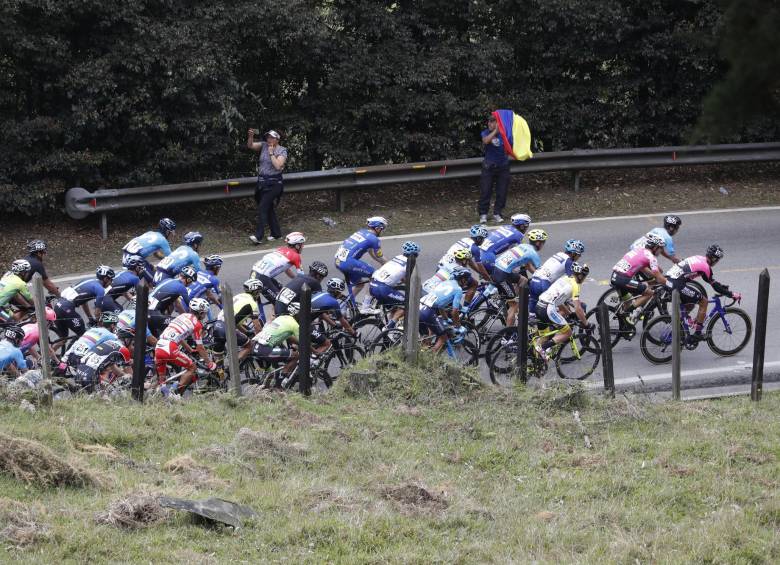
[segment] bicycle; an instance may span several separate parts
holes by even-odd
[[[475,327],[479,335],[481,345],[485,346],[499,330],[505,327],[508,310],[506,301],[501,298],[496,287],[491,283],[483,281],[478,287],[473,298],[468,305],[465,316]],[[481,347],[480,356],[485,355]]]
[[[721,301],[722,295],[716,295],[707,302],[713,305],[704,321],[706,332],[701,341],[706,341],[711,351],[720,356],[731,356],[742,350],[748,343],[752,334],[752,322],[748,314],[743,310],[732,306],[738,301],[732,298],[730,302],[724,306]],[[640,340],[640,350],[645,358],[652,363],[659,364],[669,362],[672,357],[672,340],[673,330],[671,316],[658,316],[645,327]],[[684,305],[680,304],[680,330],[681,346],[691,351],[698,347],[699,340],[692,342],[687,338],[692,335],[691,323]]]
[[[603,294],[597,303],[597,307],[588,311],[585,318],[594,323],[598,323],[598,305],[604,302],[608,304],[610,337],[612,348],[616,346],[621,339],[631,341],[636,334],[636,326],[631,324],[627,320],[630,310],[629,304],[635,297],[626,291],[620,295],[614,288]],[[642,307],[640,317],[644,329],[655,316],[657,311],[659,315],[668,315],[668,304],[670,300],[668,289],[664,286],[659,285],[654,288],[654,295]],[[606,297],[605,301],[600,300]]]
[[[452,334],[453,327],[448,324],[448,335],[444,349],[449,357],[457,363],[466,366],[474,366],[478,365],[480,346],[479,335],[471,323],[467,320],[461,320],[461,327],[465,328],[464,332]],[[382,352],[395,347],[401,347],[404,337],[404,330],[400,327],[399,328],[385,329],[367,351],[373,354]],[[419,337],[421,346],[429,348],[435,344],[438,337],[434,334]]]

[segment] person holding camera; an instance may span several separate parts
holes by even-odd
[[[262,244],[266,223],[269,227],[270,235],[266,238],[270,241],[281,238],[281,229],[275,208],[278,204],[283,191],[283,179],[282,174],[288,155],[287,149],[279,145],[280,135],[276,130],[268,130],[263,136],[263,141],[255,141],[255,130],[250,128],[248,132],[247,148],[259,153],[258,166],[258,180],[255,192],[255,200],[257,204],[257,221],[255,234],[248,237],[256,245]]]
[[[500,223],[504,221],[502,215],[507,198],[508,189],[510,181],[510,170],[508,157],[505,151],[503,141],[498,128],[498,124],[495,116],[491,115],[487,122],[488,129],[481,131],[481,139],[485,149],[485,154],[480,179],[480,197],[478,202],[479,224],[486,223],[494,185],[495,187],[495,197],[493,221]]]

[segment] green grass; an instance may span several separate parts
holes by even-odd
[[[264,562],[355,563],[662,562],[759,563],[780,561],[779,443],[780,395],[769,395],[758,405],[742,397],[693,403],[654,404],[637,397],[606,400],[566,389],[496,391],[490,387],[446,386],[426,395],[426,379],[439,378],[441,367],[428,358],[422,368],[402,376],[393,366],[377,372],[382,380],[371,398],[350,394],[345,378],[331,395],[309,400],[291,394],[249,399],[201,398],[180,405],[117,403],[83,399],[62,402],[33,414],[0,403],[0,428],[7,434],[38,440],[66,458],[76,459],[106,480],[104,489],[41,489],[0,475],[1,496],[44,506],[49,536],[25,548],[0,547],[0,562]],[[148,529],[126,530],[96,524],[93,518],[115,500],[140,489],[193,498],[217,496],[252,506],[261,516],[238,531],[203,528],[180,513]],[[275,448],[248,450],[232,444],[240,427],[263,432],[275,440]],[[206,469],[196,478],[162,472],[163,463],[185,453]],[[111,444],[123,454],[117,461],[81,452],[79,444]],[[571,412],[577,408],[594,447],[587,449]],[[414,500],[414,487],[424,487],[432,497]]]

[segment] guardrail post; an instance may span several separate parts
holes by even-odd
[[[304,283],[301,289],[301,299],[299,339],[299,361],[298,365],[299,379],[299,388],[301,393],[307,396],[311,394],[310,366],[311,352],[311,300],[312,294],[311,289],[308,284]]]
[[[340,189],[336,189],[336,207],[338,212],[344,212],[346,204],[345,200],[344,191]]]
[[[103,212],[100,219],[101,227],[101,235],[103,240],[106,240],[108,237],[108,224],[107,213]]]
[[[675,288],[672,293],[672,311],[671,315],[672,331],[672,391],[674,400],[680,400],[681,396],[680,392],[681,384],[681,330],[680,307],[680,292]]]
[[[599,328],[599,332],[602,349],[603,377],[605,390],[611,398],[615,397],[614,371],[612,353],[611,335],[609,323],[609,309],[607,304],[604,302],[597,306]]]
[[[752,373],[751,384],[751,400],[756,402],[761,400],[762,394],[764,362],[768,306],[770,279],[769,270],[765,268],[761,273],[759,277],[758,297],[757,304]]]
[[[580,191],[581,171],[572,171],[571,177],[572,181],[572,184],[574,192],[577,193]]]
[[[518,338],[517,365],[518,376],[523,383],[527,383],[527,363],[528,341],[528,320],[529,316],[528,307],[530,289],[527,281],[520,289],[518,300],[518,312],[516,324],[516,329]]]
[[[135,328],[133,363],[133,374],[131,386],[132,399],[143,403],[144,397],[145,362],[146,346],[146,336],[148,320],[148,286],[144,283],[138,283],[136,287]]]
[[[419,270],[415,267],[412,272],[411,279],[408,283],[408,288],[406,296],[407,306],[405,313],[404,332],[404,358],[407,363],[416,364],[417,362],[419,347],[419,325],[421,285],[420,281]]]
[[[45,311],[45,303],[43,285],[43,279],[39,273],[35,273],[32,280],[33,284],[33,298],[39,334],[39,348],[41,356],[41,371],[43,383],[47,383],[46,387],[48,404],[51,405],[53,400],[52,377],[52,373],[48,324]]]
[[[230,374],[232,392],[237,396],[241,396],[242,394],[239,362],[238,357],[237,330],[236,325],[235,314],[233,306],[233,294],[230,286],[223,282],[220,285],[220,292],[222,296],[224,324],[225,324],[226,344],[225,360]]]

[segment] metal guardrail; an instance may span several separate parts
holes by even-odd
[[[718,145],[596,150],[577,150],[536,154],[531,160],[511,162],[510,169],[512,174],[570,171],[575,192],[580,189],[580,172],[584,170],[680,166],[747,162],[780,161],[780,143]],[[79,187],[67,190],[65,201],[67,214],[74,219],[82,219],[91,214],[100,213],[103,237],[107,236],[107,213],[120,210],[141,207],[249,197],[254,194],[256,176],[231,179],[118,189],[101,189],[91,192]],[[481,171],[482,157],[465,159],[346,168],[285,174],[285,193],[326,190],[335,191],[339,212],[345,209],[345,192],[390,184],[478,177]]]

